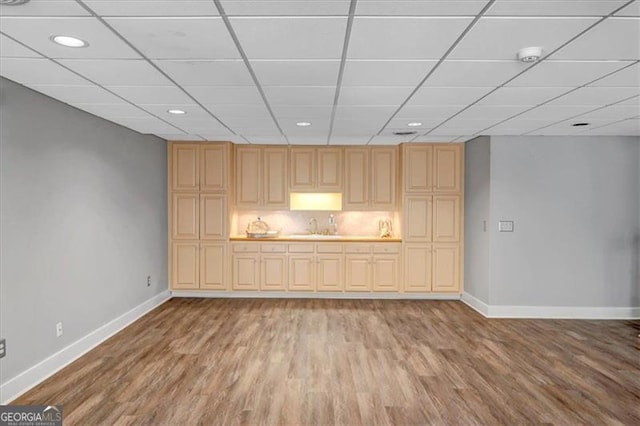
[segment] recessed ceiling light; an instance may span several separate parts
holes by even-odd
[[[300,127],[306,127],[311,126],[311,123],[309,122],[297,122],[296,125]]]
[[[578,122],[580,123],[573,123],[572,126],[576,127],[587,126],[591,123],[582,122]]]
[[[422,126],[423,123],[419,122],[411,122],[407,124],[407,126],[412,127],[417,127]]]
[[[183,115],[187,113],[183,110],[177,109],[169,109],[167,112],[171,114],[178,115]]]
[[[89,43],[83,40],[70,36],[58,35],[49,37],[52,41],[58,44],[66,47],[79,48],[88,47]]]

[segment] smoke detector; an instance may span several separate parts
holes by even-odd
[[[542,55],[542,47],[527,47],[521,49],[517,52],[517,56],[518,60],[524,63],[530,63],[538,61]]]
[[[0,5],[16,6],[24,4],[28,2],[30,0],[0,0]]]

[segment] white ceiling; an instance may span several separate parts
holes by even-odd
[[[640,135],[640,0],[531,0],[150,0],[33,0],[22,6],[0,5],[0,75],[78,108],[143,133],[154,134],[169,140],[228,140],[239,143],[292,144],[395,144],[408,141],[463,142],[477,135]],[[516,61],[516,50],[529,46],[543,47],[543,59],[533,65]],[[70,35],[88,41],[89,47],[77,49],[60,47],[49,40],[52,35]],[[182,109],[188,113],[181,116],[168,114],[168,109]],[[393,132],[415,130],[416,135],[398,136]],[[312,122],[310,127],[297,127],[299,121]],[[408,122],[421,122],[421,127],[407,127]],[[583,127],[571,126],[579,121],[591,124]]]

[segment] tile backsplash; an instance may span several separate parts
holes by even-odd
[[[315,212],[311,211],[237,211],[233,213],[231,226],[232,236],[244,236],[248,224],[259,217],[270,226],[271,230],[279,230],[282,235],[306,233],[310,230],[310,220],[314,217],[317,221],[319,231],[329,229],[329,216],[332,212],[336,219],[339,234],[351,236],[378,236],[379,232],[378,223],[380,219],[390,219],[393,224],[393,237],[400,237],[401,233],[399,212],[391,211],[347,211],[337,212],[319,211]]]

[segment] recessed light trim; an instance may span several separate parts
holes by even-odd
[[[412,127],[419,127],[423,125],[423,123],[421,122],[411,122],[407,124],[407,126]]]
[[[89,46],[89,43],[81,39],[72,36],[60,35],[54,35],[50,37],[50,40],[57,44],[65,47],[76,48],[83,48]]]
[[[311,126],[312,123],[310,122],[297,122],[296,125],[300,127],[306,127]]]
[[[170,114],[177,115],[185,115],[186,113],[186,111],[178,109],[170,109],[166,111]]]
[[[542,48],[534,46],[532,47],[526,47],[521,49],[517,52],[517,56],[518,60],[524,63],[530,63],[538,61],[542,55]]]
[[[590,123],[584,122],[579,122],[577,123],[573,123],[572,126],[577,127],[587,126],[591,124]]]

